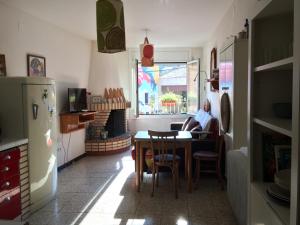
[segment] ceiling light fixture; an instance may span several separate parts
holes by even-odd
[[[97,38],[98,52],[107,53],[114,53],[119,52],[126,51],[125,37],[125,33],[124,14],[123,4],[121,0],[98,0],[96,4],[96,9],[97,31]]]
[[[148,29],[145,29],[145,32],[146,36],[144,40],[144,43],[140,45],[141,64],[144,67],[152,67],[154,64],[154,48],[153,44],[150,44],[148,38]]]

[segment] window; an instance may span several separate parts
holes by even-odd
[[[138,100],[137,103],[138,115],[175,114],[185,113],[189,112],[189,107],[192,106],[192,109],[197,108],[198,97],[194,86],[199,83],[194,81],[195,77],[188,76],[189,70],[186,62],[180,62],[178,63],[157,63],[152,67],[142,67],[139,62],[137,66],[137,95]],[[188,94],[192,89],[192,95]],[[195,76],[194,72],[191,76]]]

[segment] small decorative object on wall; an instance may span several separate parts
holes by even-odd
[[[149,30],[146,30],[146,36],[144,40],[144,43],[140,45],[141,64],[144,67],[152,67],[154,64],[154,47],[151,43],[150,45],[149,42],[147,35],[147,31]]]
[[[27,75],[30,76],[46,76],[46,61],[45,57],[35,55],[27,54]]]
[[[226,93],[224,93],[221,98],[221,104],[220,108],[221,114],[221,120],[222,124],[223,132],[226,133],[229,131],[230,125],[230,102],[229,95]]]
[[[123,4],[121,0],[98,0],[96,4],[96,9],[97,31],[97,36],[98,52],[107,53],[114,53],[121,52],[126,50],[125,37],[125,32],[124,13]]]
[[[6,76],[6,66],[5,59],[5,55],[1,54],[0,55],[0,76]]]

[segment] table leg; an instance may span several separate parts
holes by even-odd
[[[137,141],[135,145],[136,161],[136,183],[137,191],[140,192],[140,148],[139,150],[140,146],[140,143],[138,142]]]
[[[144,170],[144,150],[142,145],[140,143],[140,171],[141,169],[140,174],[141,183],[143,181],[143,177],[144,173],[143,168]]]
[[[188,192],[191,193],[192,191],[192,157],[191,146],[191,142],[188,142],[186,145],[186,151],[188,155],[187,159],[188,157]]]
[[[185,160],[185,179],[189,178],[188,177],[188,151],[186,145],[188,144],[185,144],[185,152],[184,150],[185,154],[185,158],[184,156]]]

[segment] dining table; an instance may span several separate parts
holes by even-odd
[[[182,150],[184,151],[185,159],[184,167],[185,169],[185,176],[187,183],[187,190],[190,194],[192,191],[192,154],[191,150],[192,140],[192,136],[190,132],[188,131],[178,131],[178,134],[175,139],[173,138],[169,139],[176,142],[176,146],[178,150],[178,151]],[[140,192],[141,186],[141,182],[143,181],[143,177],[144,171],[143,173],[144,165],[144,160],[142,156],[144,156],[144,150],[146,149],[150,149],[151,143],[150,136],[148,135],[148,131],[137,131],[136,135],[134,137],[136,157],[135,164],[136,162],[136,187],[138,192]]]

